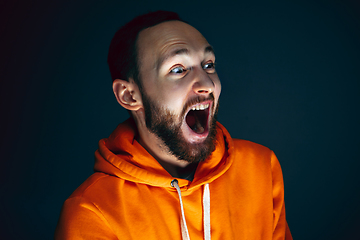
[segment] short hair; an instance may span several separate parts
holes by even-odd
[[[128,81],[129,78],[132,77],[137,85],[141,88],[141,83],[139,80],[139,71],[138,60],[137,41],[138,35],[141,31],[145,29],[167,21],[182,21],[177,13],[168,11],[157,11],[155,12],[150,12],[146,14],[138,16],[120,28],[115,34],[110,44],[107,62],[108,62],[109,67],[111,75],[113,81],[116,79],[120,79]]]

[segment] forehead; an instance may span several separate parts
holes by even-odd
[[[205,47],[210,46],[206,40],[198,30],[186,23],[179,21],[167,21],[169,22],[164,22],[149,28],[142,30],[139,34],[137,44],[138,52],[140,60],[154,60],[154,56],[157,60],[169,52],[177,48],[185,48],[192,52],[200,51],[204,51]]]

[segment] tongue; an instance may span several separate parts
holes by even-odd
[[[194,131],[199,134],[203,133],[205,131],[204,127],[200,124],[200,121],[196,121],[196,125],[194,127],[193,131]]]
[[[199,134],[203,133],[205,130],[203,126],[202,127],[201,122],[197,115],[198,114],[188,114],[187,119],[187,123],[191,129],[195,132]]]

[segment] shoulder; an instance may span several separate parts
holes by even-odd
[[[233,170],[238,169],[234,171],[242,171],[256,173],[257,176],[265,176],[267,175],[272,178],[279,178],[278,181],[282,181],[282,172],[280,164],[274,152],[270,149],[264,146],[250,141],[238,139],[233,139],[233,155],[232,153],[233,161]]]
[[[103,194],[104,194],[109,191],[109,188],[113,188],[114,184],[118,184],[119,178],[104,173],[98,172],[97,172],[93,174],[87,179],[72,193],[68,199],[68,200],[74,198],[81,199],[85,200],[86,199],[91,201],[96,199]]]
[[[217,121],[217,126],[220,131],[221,129],[221,131],[226,143],[226,148],[228,148],[230,156],[232,154],[250,154],[259,156],[262,155],[271,155],[272,151],[268,148],[262,145],[246,140],[239,139],[233,138],[231,136],[225,127],[218,122]]]
[[[266,157],[266,156],[270,157],[273,152],[268,148],[264,146],[247,140],[237,139],[232,139],[233,143],[233,149],[234,153],[239,154],[244,154],[252,156],[258,156],[258,157],[262,156]]]
[[[103,173],[98,172],[93,174],[80,185],[66,200],[63,205],[61,216],[65,217],[66,221],[78,221],[76,220],[85,216],[89,218],[100,218],[103,220],[105,220],[103,216],[104,206],[105,205],[104,200],[116,187],[119,183],[119,178]]]
[[[87,239],[98,238],[100,235],[108,237],[107,239],[114,239],[114,233],[104,212],[106,210],[99,200],[103,194],[102,188],[106,188],[106,184],[103,183],[111,181],[111,176],[101,173],[96,173],[91,176],[73,192],[71,196],[64,202],[58,223],[55,233],[55,239]]]
[[[277,163],[277,158],[272,150],[264,146],[250,141],[238,139],[232,139],[232,148],[230,152],[230,157],[232,158],[233,166],[233,170],[237,169],[237,171],[243,171],[255,173],[260,175],[263,174],[270,174],[273,170],[273,165]]]
[[[265,167],[271,167],[273,159],[276,159],[275,155],[272,150],[260,144],[255,143],[247,140],[232,138],[231,136],[224,126],[217,122],[217,126],[219,130],[221,130],[225,140],[225,147],[227,147],[229,160],[239,167],[242,167],[256,165],[262,165]]]

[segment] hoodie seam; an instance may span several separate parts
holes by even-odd
[[[103,213],[95,203],[91,202],[90,202],[101,214],[102,216],[105,220],[107,224],[114,234],[116,236],[114,229],[112,228],[109,222],[106,217],[105,217]]]
[[[113,176],[105,173],[99,172],[97,173],[101,173],[105,175],[103,176],[101,176],[97,178],[97,179],[85,188],[78,196],[81,197],[85,198],[84,196],[85,192],[87,192],[89,188],[96,184],[99,180],[104,178],[106,177]]]
[[[97,205],[83,196],[75,196],[71,198],[68,199],[72,199],[79,198],[83,201],[80,202],[87,202],[87,203],[92,205],[96,208],[103,218],[105,220],[106,224],[115,236],[117,236],[114,230],[111,226],[109,222]],[[95,215],[99,215],[98,213],[91,209],[87,207],[86,209],[89,211],[93,212]],[[116,237],[117,239],[119,238],[117,237]]]

